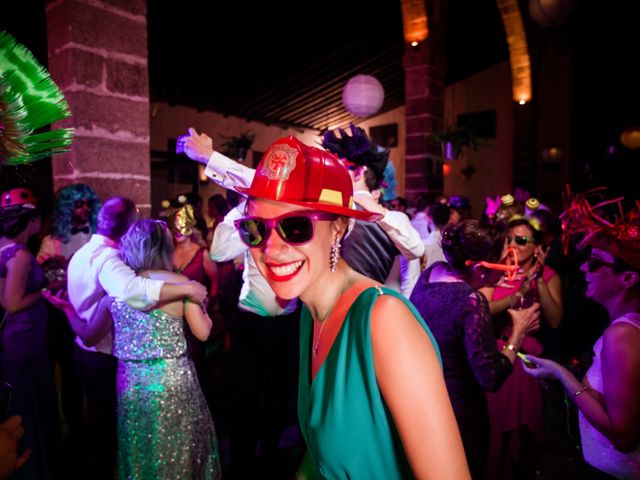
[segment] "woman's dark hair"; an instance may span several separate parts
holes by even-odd
[[[40,216],[40,211],[36,208],[25,207],[21,205],[13,206],[0,208],[0,237],[6,237],[12,239],[16,237],[27,228],[28,225],[31,220]]]
[[[503,225],[489,225],[476,220],[465,220],[456,224],[449,224],[443,230],[441,243],[444,255],[452,269],[459,274],[464,275],[471,270],[466,261],[485,261],[494,263],[499,261],[505,244],[506,230]]]
[[[543,237],[543,233],[540,229],[536,229],[528,219],[523,217],[524,218],[520,218],[513,220],[511,220],[508,224],[509,229],[511,229],[521,225],[527,226],[532,233],[532,238],[534,243],[538,245],[542,243]]]

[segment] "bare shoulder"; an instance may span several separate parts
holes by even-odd
[[[616,322],[608,327],[603,334],[603,342],[606,344],[615,344],[620,346],[629,345],[629,347],[640,350],[640,328],[627,322]]]
[[[392,295],[379,295],[376,300],[371,313],[371,332],[375,342],[375,337],[387,338],[388,335],[397,336],[414,335],[418,332],[424,332],[424,329],[419,321],[412,312],[404,301],[399,298]]]
[[[8,261],[8,263],[13,261],[14,264],[24,264],[29,263],[32,257],[31,253],[25,248],[20,248],[15,251],[12,257]]]

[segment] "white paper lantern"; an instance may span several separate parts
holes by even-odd
[[[342,99],[345,109],[357,117],[368,117],[376,113],[382,106],[384,99],[384,90],[382,85],[375,77],[368,75],[357,75],[348,81],[343,90]]]

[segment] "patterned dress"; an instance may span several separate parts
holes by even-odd
[[[124,304],[114,302],[112,309],[114,324],[114,355],[119,359],[117,379],[118,413],[118,439],[119,473],[121,479],[216,479],[221,477],[214,425],[198,382],[193,365],[186,355],[186,343],[182,318],[173,317],[157,309],[149,313],[136,310]]]

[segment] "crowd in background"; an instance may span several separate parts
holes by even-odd
[[[125,198],[98,199],[91,188],[80,183],[60,189],[55,199],[35,198],[30,189],[16,188],[4,191],[0,208],[0,297],[2,308],[1,378],[13,388],[9,413],[20,414],[24,431],[12,419],[0,425],[0,446],[5,430],[29,446],[11,461],[15,478],[114,478],[117,463],[122,478],[165,478],[158,464],[177,462],[190,478],[215,478],[223,472],[237,478],[291,478],[301,464],[306,446],[296,425],[300,306],[296,300],[284,301],[269,291],[234,227],[245,214],[245,200],[230,183],[226,162],[211,177],[229,191],[208,198],[205,210],[197,193],[188,192],[173,199],[157,220],[138,220],[134,205]],[[612,405],[605,396],[619,392],[591,375],[584,385],[579,381],[591,366],[594,342],[599,341],[596,359],[601,363],[602,335],[611,320],[638,311],[638,265],[600,244],[590,253],[573,245],[563,252],[559,216],[523,190],[488,199],[483,212],[473,212],[467,197],[421,195],[412,206],[402,197],[379,202],[386,158],[353,156],[344,133],[324,138],[324,147],[346,159],[361,209],[380,215],[380,222],[355,226],[339,247],[349,266],[410,299],[424,319],[440,349],[445,381],[473,479],[534,478],[542,463],[561,442],[579,438],[575,402],[587,424],[594,425],[591,447],[605,438],[624,455],[609,463],[630,462],[628,471],[586,458],[599,471],[581,463],[573,468],[579,478],[607,478],[604,471],[621,478],[638,478],[638,406]],[[617,291],[594,293],[597,271],[609,268]],[[635,319],[615,328],[616,335],[636,341]],[[215,154],[191,145],[192,159],[212,164]],[[617,367],[630,372],[634,400],[640,383],[635,366],[625,363]],[[37,205],[54,200],[53,217],[44,220]],[[141,396],[135,385],[154,385],[155,395]],[[236,178],[254,174],[243,166]],[[142,441],[141,433],[164,436]],[[36,235],[41,241],[35,248],[29,240]],[[605,335],[605,342],[625,342]],[[140,370],[141,360],[154,368]],[[70,279],[84,277],[82,286]],[[360,134],[352,128],[350,139]]]

